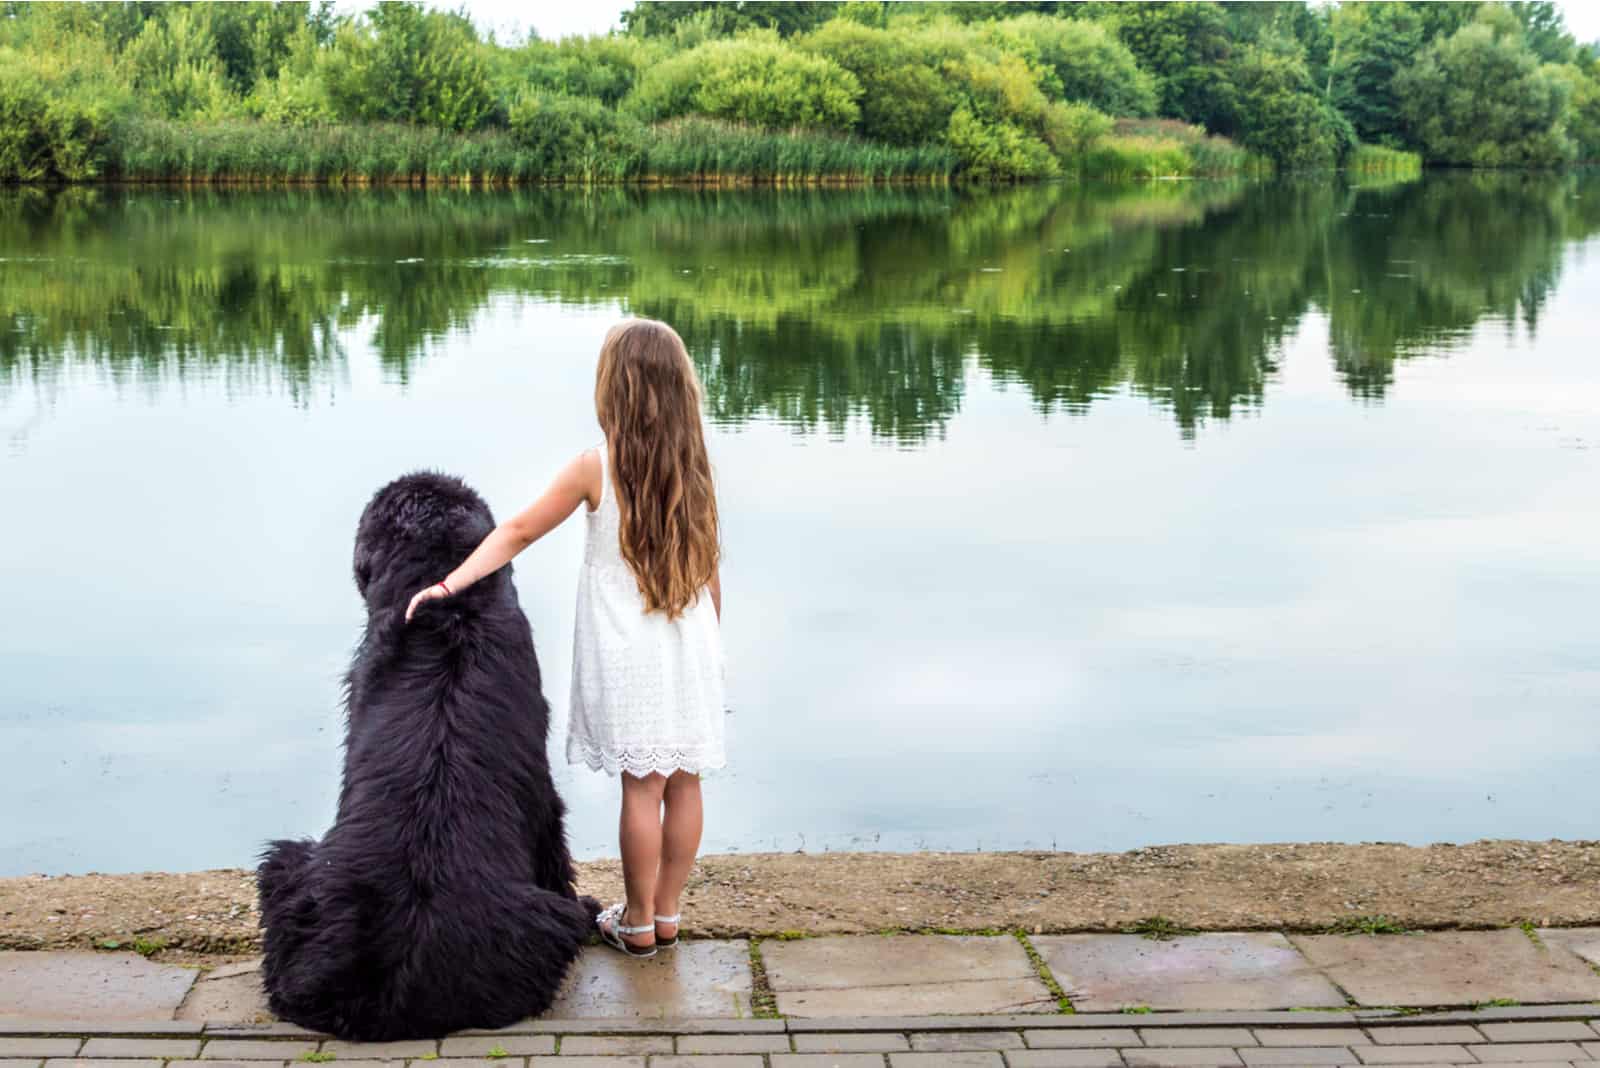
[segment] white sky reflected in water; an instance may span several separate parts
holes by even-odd
[[[1185,445],[1167,413],[1128,393],[1096,401],[1087,417],[1039,415],[1022,387],[997,388],[976,368],[944,436],[911,451],[875,443],[859,425],[837,440],[759,421],[710,434],[724,502],[731,768],[708,782],[707,848],[1122,848],[1165,841],[1586,836],[1600,790],[1584,739],[1600,702],[1591,607],[1599,598],[1600,373],[1586,335],[1600,287],[1600,241],[1567,253],[1567,273],[1542,316],[1538,345],[1487,321],[1447,357],[1402,361],[1382,404],[1354,403],[1330,367],[1325,319],[1311,313],[1287,344],[1261,410],[1208,423]],[[619,312],[499,296],[414,365],[405,390],[376,362],[368,324],[350,331],[348,375],[303,409],[280,395],[191,378],[180,385],[123,385],[80,369],[33,388],[54,399],[0,465],[10,507],[41,520],[7,530],[6,552],[30,569],[0,621],[0,676],[8,680],[3,746],[12,757],[0,810],[27,814],[0,833],[0,871],[183,869],[247,863],[266,838],[322,832],[332,812],[339,764],[338,680],[361,623],[347,558],[355,521],[369,493],[402,470],[425,465],[463,473],[502,516],[531,500],[565,459],[596,440],[591,375],[600,337]],[[561,763],[581,520],[573,519],[515,565],[555,711],[552,747],[580,855],[614,855],[615,782]],[[0,427],[25,423],[37,397],[26,387],[0,399]]]

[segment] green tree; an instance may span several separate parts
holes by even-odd
[[[127,46],[123,58],[138,96],[162,116],[183,120],[224,115],[232,99],[217,52],[216,40],[211,25],[211,13],[208,8],[177,5],[146,21],[139,35]]]
[[[629,104],[641,117],[656,120],[692,113],[769,126],[809,126],[849,131],[858,120],[861,88],[854,75],[830,59],[798,49],[773,37],[745,37],[708,42],[657,65],[642,78]]]
[[[1225,66],[1232,49],[1223,10],[1215,3],[1192,0],[1142,2],[1108,5],[1106,11],[1121,40],[1127,45],[1143,68],[1156,76],[1160,114],[1201,124],[1214,131],[1229,132],[1234,128],[1234,91]]]
[[[1340,5],[1333,17],[1333,50],[1329,66],[1328,97],[1350,121],[1360,141],[1397,147],[1404,145],[1406,124],[1393,88],[1395,75],[1414,61],[1423,41],[1422,21],[1411,4],[1381,0],[1371,2]]]
[[[1243,49],[1230,66],[1236,93],[1236,115],[1242,144],[1269,157],[1281,169],[1294,170],[1329,167],[1340,159],[1353,140],[1348,122],[1321,98],[1311,83],[1307,68],[1299,56],[1254,44]]]
[[[957,100],[948,82],[935,70],[933,57],[912,38],[842,16],[797,40],[799,46],[814,54],[829,58],[854,76],[861,87],[859,129],[862,136],[896,145],[915,145],[941,139]]]
[[[748,0],[640,0],[621,15],[626,32],[642,36],[673,36],[680,24],[698,18],[704,19],[715,35],[724,36],[752,29],[772,30],[785,37],[816,28],[834,16],[841,4],[827,0],[767,0],[763,2]]]
[[[1147,116],[1155,113],[1157,101],[1155,79],[1139,67],[1133,53],[1112,33],[1097,23],[1029,14],[994,23],[989,38],[1007,52],[1021,56],[1040,73],[1041,87],[1050,98],[1082,102],[1111,115]]]
[[[1394,83],[1407,122],[1429,161],[1470,166],[1549,166],[1569,160],[1573,151],[1562,124],[1570,87],[1554,65],[1543,65],[1524,41],[1519,22],[1502,7],[1486,7],[1476,21],[1428,47],[1414,66],[1398,73]]]
[[[462,16],[425,12],[419,4],[397,0],[382,0],[358,21],[339,28],[332,50],[324,54],[322,73],[331,101],[341,116],[360,119],[417,123],[457,130],[475,130],[494,117],[495,105],[490,91],[487,66],[471,23]]]

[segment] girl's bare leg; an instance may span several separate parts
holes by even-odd
[[[659,877],[653,888],[654,915],[678,915],[679,900],[695,861],[703,830],[703,808],[699,775],[677,771],[665,780],[663,795],[665,813],[662,821]],[[668,939],[677,933],[677,924],[657,925],[657,935]]]
[[[658,887],[658,873],[663,853],[662,801],[669,781],[658,773],[641,778],[622,773],[622,799],[619,838],[626,897],[626,905],[621,925],[649,927]],[[654,935],[622,936],[630,944],[642,947],[654,944]]]

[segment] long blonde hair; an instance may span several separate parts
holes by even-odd
[[[596,412],[607,441],[608,463],[620,512],[620,552],[633,571],[647,611],[664,611],[669,618],[678,618],[715,576],[720,556],[719,524],[712,475],[702,432],[700,409],[701,387],[683,341],[671,327],[659,321],[635,317],[610,329],[601,347],[596,380]]]

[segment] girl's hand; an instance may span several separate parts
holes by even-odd
[[[424,589],[415,594],[408,605],[405,615],[406,622],[410,622],[418,607],[427,601],[441,599],[450,596],[450,591],[441,583],[437,583]]]

